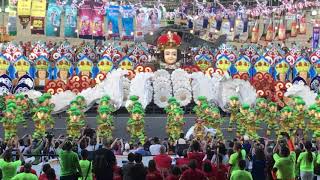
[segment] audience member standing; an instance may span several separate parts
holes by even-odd
[[[301,180],[313,180],[314,175],[313,173],[314,169],[314,165],[316,158],[316,156],[314,152],[312,152],[312,143],[309,141],[308,140],[305,144],[305,150],[307,151],[300,153],[300,154],[297,160],[298,167],[300,168],[300,174]]]
[[[266,166],[266,160],[263,147],[256,147],[255,150],[254,154],[255,153],[252,157],[252,171],[251,173],[254,180],[265,180],[266,178],[265,172]]]
[[[188,153],[186,148],[185,151],[184,149],[182,153],[183,157],[181,159],[181,157],[176,160],[176,165],[179,167],[181,167],[185,165],[188,165],[190,160],[188,159],[187,155]]]
[[[93,173],[95,174],[96,180],[112,180],[113,178],[113,167],[116,161],[115,155],[111,149],[111,141],[106,139],[103,139],[103,146],[102,148],[97,150],[94,152],[93,165]]]
[[[181,175],[181,169],[177,166],[173,166],[171,169],[169,176],[165,179],[168,180],[179,180],[179,179]]]
[[[79,178],[79,180],[85,179],[87,180],[91,180],[93,179],[92,170],[92,165],[91,161],[88,160],[88,158],[89,154],[87,150],[82,150],[81,155],[82,160],[79,161],[79,162],[81,169],[82,173],[82,177],[83,178]]]
[[[82,174],[79,162],[78,155],[74,152],[72,150],[73,147],[70,141],[66,141],[59,146],[62,147],[62,149],[59,149],[58,152],[61,170],[61,175],[60,180],[77,180],[79,175],[83,175]]]
[[[147,171],[142,162],[142,155],[140,154],[135,154],[135,163],[133,167],[131,169],[130,167],[129,175],[132,180],[144,180],[146,179]]]
[[[134,165],[135,158],[135,154],[131,153],[129,153],[128,156],[128,162],[122,166],[122,172],[123,180],[131,180],[130,175],[129,177],[129,173],[131,169]]]
[[[285,146],[284,146],[280,148],[280,155],[277,153],[274,154],[273,157],[275,161],[274,168],[273,166],[273,171],[276,172],[276,178],[279,179],[294,180],[295,178],[295,167],[296,155],[294,151],[291,151],[291,154],[289,148]],[[279,143],[277,142],[275,149],[279,147]]]
[[[229,163],[231,167],[230,168],[230,174],[228,175],[231,175],[234,170],[239,170],[239,163],[241,160],[245,160],[246,155],[246,151],[242,149],[242,148],[241,144],[237,142],[237,143],[234,144],[234,153],[230,156]]]
[[[191,149],[189,150],[191,150],[188,154],[188,156],[187,154],[189,160],[192,160],[193,159],[197,161],[197,167],[198,169],[202,169],[202,160],[204,159],[205,155],[205,153],[201,152],[201,146],[199,142],[197,141],[193,141],[191,145]]]
[[[11,180],[38,180],[38,177],[32,173],[31,172],[31,164],[27,163],[24,166],[24,172],[22,173],[20,173],[14,176]]]
[[[148,164],[148,168],[147,173],[146,180],[163,180],[163,179],[159,171],[157,170],[155,161],[154,160],[150,160]]]
[[[3,155],[3,159],[0,159],[0,168],[2,171],[2,179],[5,180],[10,180],[17,174],[17,170],[21,165],[21,160],[13,161],[12,160],[12,153],[11,149],[9,149],[5,151]],[[20,158],[22,158],[21,154],[19,150],[17,150],[17,152],[20,156]]]
[[[206,176],[204,174],[201,170],[197,169],[197,161],[193,159],[191,159],[189,164],[189,168],[183,172],[180,178],[180,180],[207,180]]]
[[[244,160],[240,160],[238,165],[239,169],[232,172],[230,180],[251,180],[253,179],[251,173],[245,170],[246,165],[246,161]]]
[[[160,141],[158,137],[154,137],[153,141],[154,145],[153,143],[149,148],[149,152],[150,150],[151,155],[159,155],[160,153],[160,148],[161,146]]]

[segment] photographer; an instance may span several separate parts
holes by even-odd
[[[294,150],[293,144],[289,137],[290,136],[286,133],[282,133],[282,138],[278,139],[273,151],[274,153],[273,158],[275,162],[273,169],[273,175],[274,179],[281,179],[294,180],[295,178],[295,170],[296,154]]]

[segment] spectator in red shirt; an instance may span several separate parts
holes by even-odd
[[[171,165],[172,160],[170,156],[166,154],[166,150],[164,146],[161,146],[160,149],[160,154],[155,156],[153,159],[155,160],[156,166],[159,170],[164,169],[168,169],[172,166]]]
[[[45,174],[40,175],[39,180],[57,180],[56,176],[55,171],[53,168],[49,168],[46,172]]]
[[[155,161],[154,160],[150,160],[148,164],[148,168],[147,173],[146,180],[163,180],[163,179],[159,171],[157,170]]]
[[[223,156],[225,155],[219,154],[217,160],[216,158],[216,162],[213,166],[213,170],[216,178],[216,180],[227,180],[228,173],[228,169],[226,165],[223,164]]]
[[[51,168],[50,164],[44,164],[42,168],[43,174],[42,173],[39,177],[39,180],[47,180],[48,178],[47,177],[47,173],[50,168],[51,170]],[[24,172],[22,171],[21,170],[20,168],[20,171],[21,172]]]
[[[115,164],[113,167],[113,180],[122,180],[121,172],[121,168]]]
[[[180,180],[207,180],[206,176],[204,174],[201,170],[197,169],[197,161],[193,159],[191,161],[190,159],[189,168],[185,171],[183,172],[180,178]]]
[[[202,168],[202,162],[205,156],[205,154],[204,153],[199,150],[201,150],[200,147],[200,143],[197,141],[193,141],[191,145],[191,150],[188,154],[188,159],[191,160],[193,159],[197,161],[197,168],[200,169]]]
[[[181,175],[181,169],[177,166],[173,166],[171,169],[169,176],[165,179],[168,180],[179,180],[179,179]]]
[[[187,154],[187,149],[184,149],[182,155],[183,153],[183,158],[178,158],[176,161],[176,165],[180,167],[182,167],[184,165],[188,165],[190,160],[188,159]]]
[[[203,165],[203,171],[205,175],[208,179],[209,180],[215,180],[215,172],[213,171],[211,162],[204,162]]]

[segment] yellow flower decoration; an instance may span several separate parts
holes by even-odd
[[[41,70],[47,71],[46,70],[48,69],[49,65],[49,63],[46,58],[42,57],[39,57],[35,62],[35,66],[38,71]]]
[[[80,72],[91,72],[93,65],[92,61],[89,59],[85,57],[86,58],[81,59],[77,64],[78,68],[79,68]]]
[[[249,61],[248,61],[243,57],[241,57],[237,62],[236,60],[235,66],[238,71],[238,72],[242,73],[246,73],[250,71],[249,70],[251,65]]]
[[[226,56],[222,56],[222,57],[218,59],[216,63],[216,67],[224,71],[224,72],[228,71],[229,67],[230,69],[231,63],[227,57]]]
[[[97,65],[99,70],[105,73],[106,73],[110,72],[113,68],[114,65],[112,61],[106,57],[105,56],[101,59],[100,60]]]
[[[61,58],[61,59],[57,61],[56,65],[60,71],[69,71],[71,67],[71,62],[67,59],[65,58]]]
[[[15,63],[14,61],[14,66],[17,72],[28,72],[30,67],[30,64],[25,57],[20,57],[20,59],[19,57]]]
[[[254,66],[257,72],[267,73],[268,72],[270,68],[270,64],[266,61],[262,59],[261,59],[257,61]]]
[[[10,64],[10,63],[6,58],[6,57],[1,55],[0,58],[0,70],[7,70],[9,68]]]
[[[295,66],[297,71],[300,72],[308,72],[310,68],[310,62],[305,59],[300,59],[300,60],[296,62]]]
[[[125,58],[119,62],[119,68],[122,68],[124,70],[133,70],[134,68],[134,63],[127,57]]]
[[[282,61],[278,63],[275,68],[276,68],[277,73],[280,74],[286,74],[288,72],[289,68],[290,68],[288,63],[284,61]]]

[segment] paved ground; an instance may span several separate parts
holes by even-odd
[[[148,114],[145,118],[145,127],[146,133],[148,137],[152,137],[157,136],[162,138],[166,137],[165,125],[166,125],[166,114]],[[114,119],[115,123],[115,129],[113,133],[113,137],[120,137],[125,139],[129,139],[129,135],[126,130],[126,125],[128,118],[128,114],[117,114]],[[66,124],[65,120],[66,118],[64,113],[58,116],[54,116],[56,123],[54,129],[50,130],[57,136],[66,132]],[[27,133],[32,134],[34,128],[32,120],[28,120],[28,128],[19,127],[18,132],[19,136],[22,136]],[[186,123],[184,127],[184,133],[194,124],[195,120],[195,116],[191,114],[192,115],[185,115]],[[95,119],[96,114],[92,113],[86,114],[87,118],[87,124],[92,128],[96,128],[96,117]],[[232,139],[236,136],[234,132],[228,132],[226,128],[228,124],[228,119],[226,116],[226,122],[222,126],[224,134],[227,139]],[[262,125],[262,129],[258,133],[263,136],[265,133],[265,125]],[[1,132],[0,136],[3,137],[4,133],[2,126],[0,126],[0,132]]]

